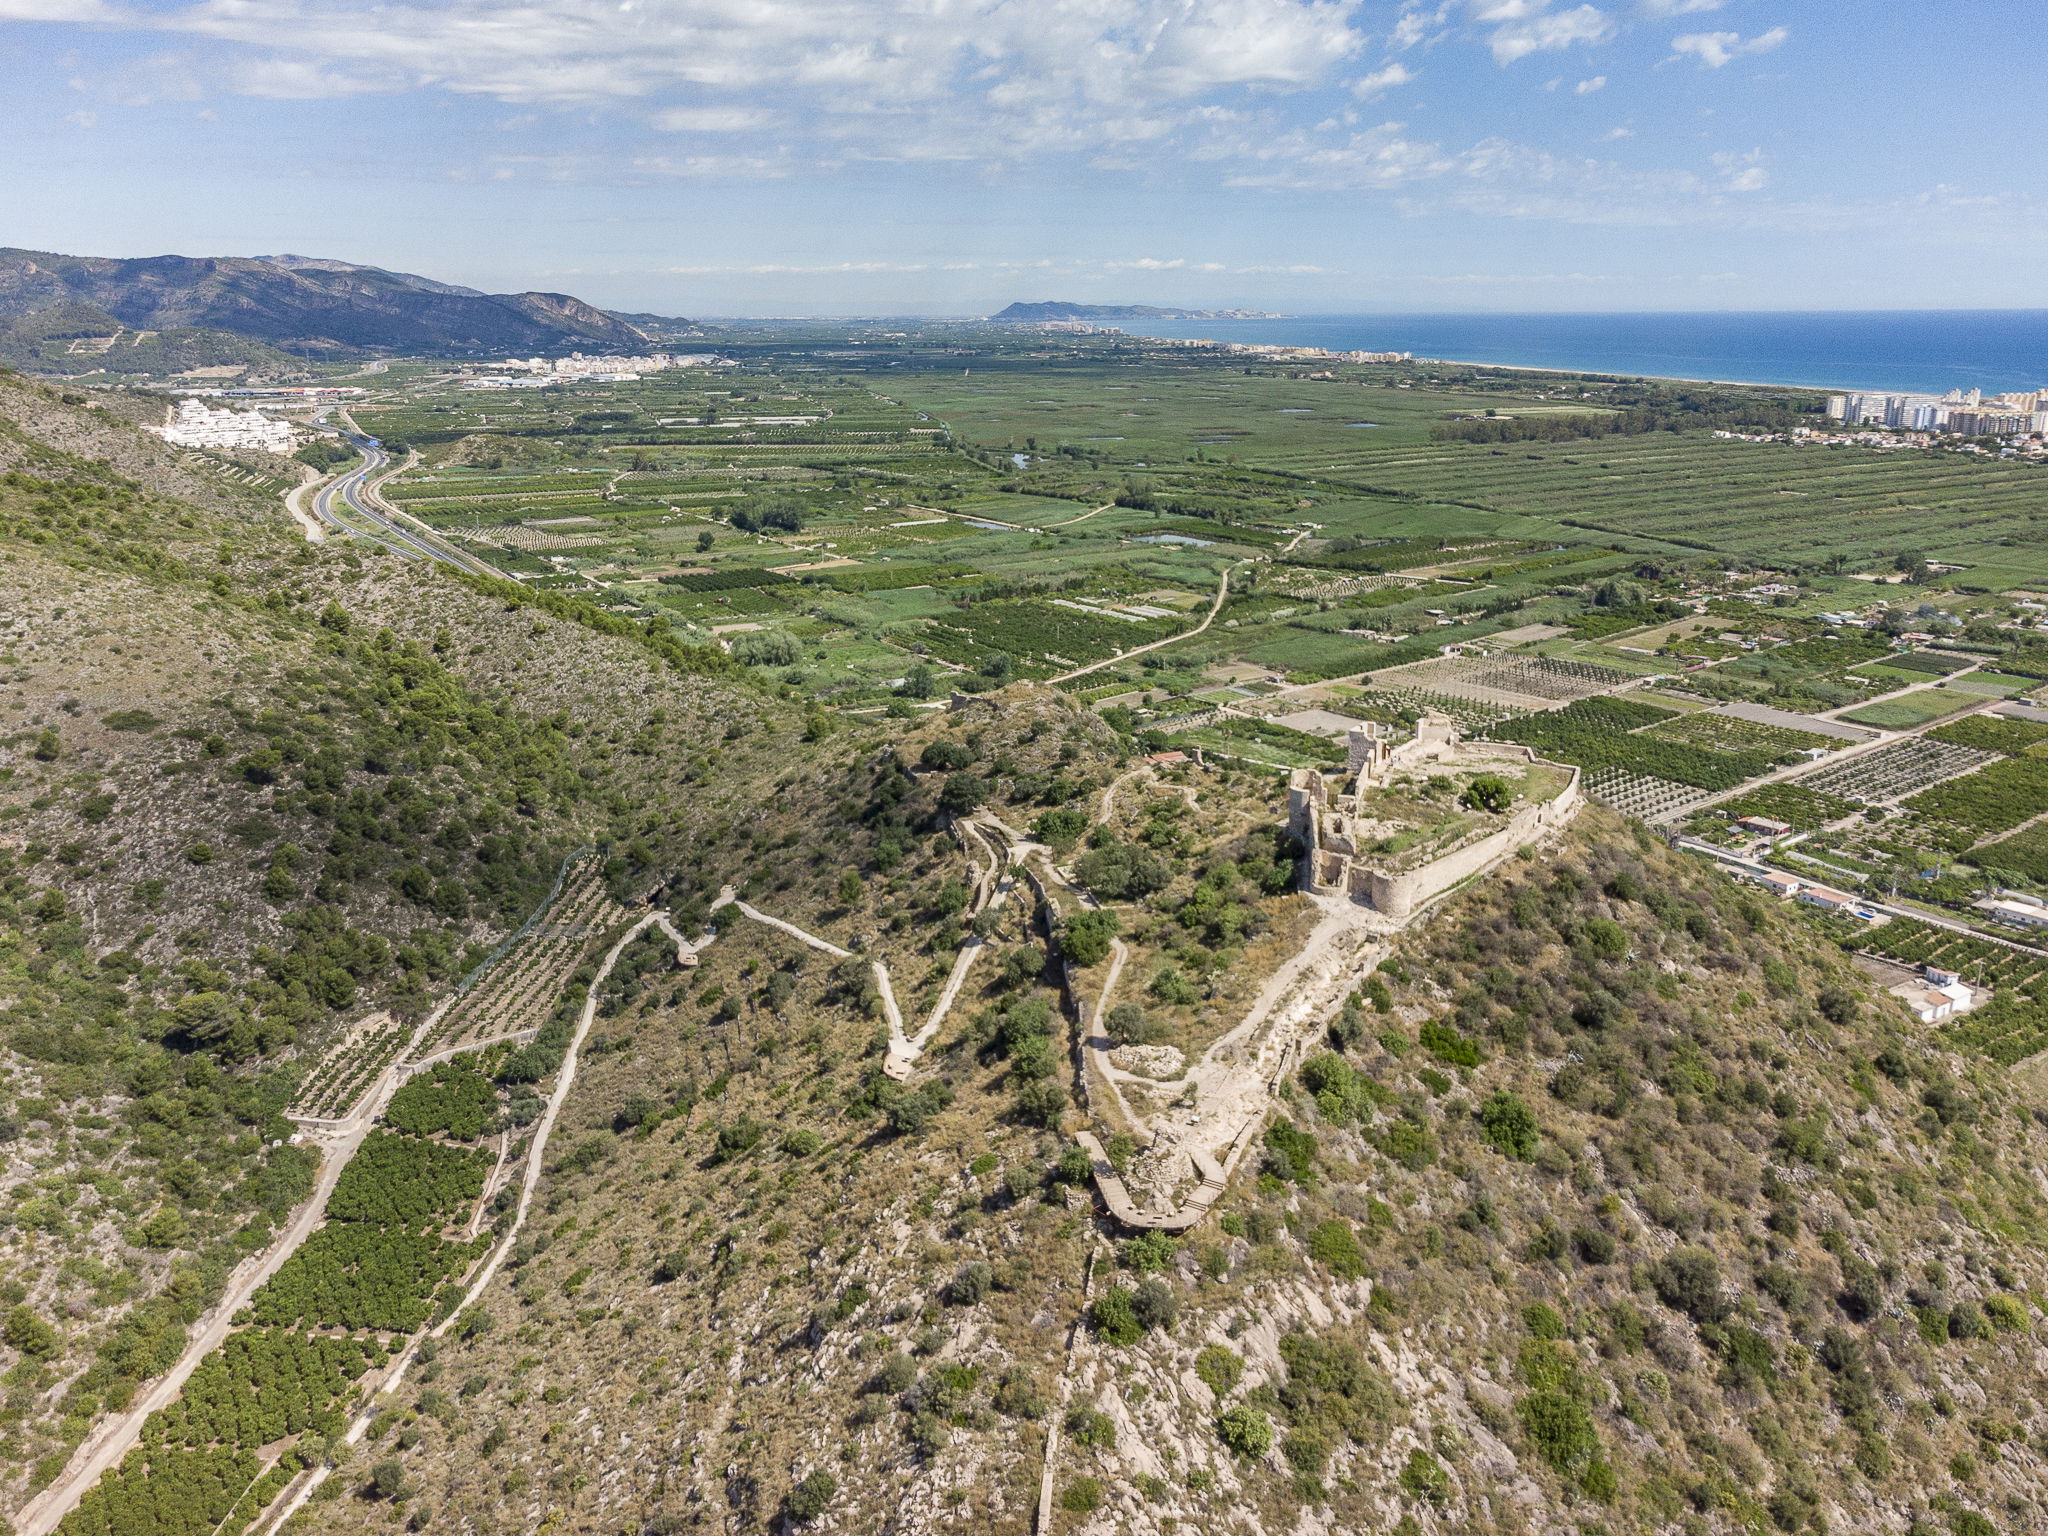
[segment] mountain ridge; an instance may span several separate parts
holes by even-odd
[[[136,331],[201,330],[223,332],[294,351],[332,355],[399,350],[421,353],[560,350],[573,347],[638,348],[650,340],[643,329],[569,294],[543,292],[488,294],[412,274],[316,257],[84,257],[18,248],[0,249],[0,320],[11,328],[45,311],[68,305],[85,305]]]

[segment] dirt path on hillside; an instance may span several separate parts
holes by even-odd
[[[15,1515],[16,1536],[48,1536],[88,1490],[136,1445],[148,1415],[175,1402],[192,1371],[231,1333],[235,1316],[324,1220],[326,1204],[340,1176],[406,1074],[394,1060],[349,1118],[307,1131],[322,1155],[321,1170],[313,1192],[266,1248],[242,1262],[231,1275],[221,1298],[196,1324],[176,1365],[146,1385],[124,1411],[102,1423],[78,1448],[63,1473]],[[438,1008],[413,1036],[417,1041],[440,1015]]]
[[[545,1149],[560,1112],[577,1078],[581,1047],[595,1019],[603,984],[628,946],[648,928],[656,925],[677,944],[678,959],[702,949],[709,940],[689,942],[674,926],[665,910],[645,914],[612,944],[590,985],[551,1094],[526,1148],[513,1221],[466,1288],[461,1302],[436,1326],[412,1337],[391,1366],[375,1395],[351,1423],[343,1439],[350,1447],[359,1443],[383,1405],[402,1383],[422,1342],[444,1336],[459,1321],[463,1312],[479,1301],[512,1250],[528,1218],[543,1168]],[[260,1523],[271,1533],[280,1529],[330,1476],[334,1468],[324,1465],[303,1474],[289,1485],[275,1514]]]

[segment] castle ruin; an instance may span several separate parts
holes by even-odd
[[[1289,830],[1305,850],[1303,888],[1315,894],[1344,896],[1397,920],[1541,836],[1569,823],[1584,801],[1580,770],[1539,758],[1532,748],[1517,744],[1466,741],[1448,716],[1425,714],[1409,739],[1396,742],[1392,726],[1368,721],[1348,733],[1348,766],[1341,780],[1315,769],[1297,769],[1290,778]],[[1477,774],[1511,775],[1529,788],[1498,815],[1439,816],[1440,827],[1419,823],[1411,805],[1416,795],[1440,797],[1454,787],[1437,781]],[[1415,791],[1404,801],[1395,791]]]

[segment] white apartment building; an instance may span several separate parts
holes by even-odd
[[[658,353],[636,356],[589,356],[573,352],[569,357],[560,359],[531,358],[506,360],[501,366],[506,369],[544,376],[589,378],[604,382],[604,376],[621,376],[630,379],[645,373],[685,367],[730,366],[733,360],[712,353],[678,354]]]
[[[235,450],[255,450],[289,455],[298,446],[299,432],[290,424],[252,410],[212,409],[199,400],[187,399],[179,404],[171,421],[163,426],[148,428],[173,446]]]

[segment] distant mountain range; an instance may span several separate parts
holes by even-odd
[[[1001,322],[1098,321],[1149,319],[1259,319],[1282,318],[1262,311],[1243,309],[1208,310],[1130,305],[1085,304],[1062,301],[1014,302],[990,319]]]
[[[99,258],[0,248],[0,358],[73,371],[93,353],[77,344],[101,337],[154,331],[152,351],[197,352],[219,361],[268,361],[282,350],[298,354],[540,352],[569,348],[640,349],[655,332],[564,293],[491,294],[415,275],[331,259],[300,256]],[[237,346],[232,337],[258,344]]]

